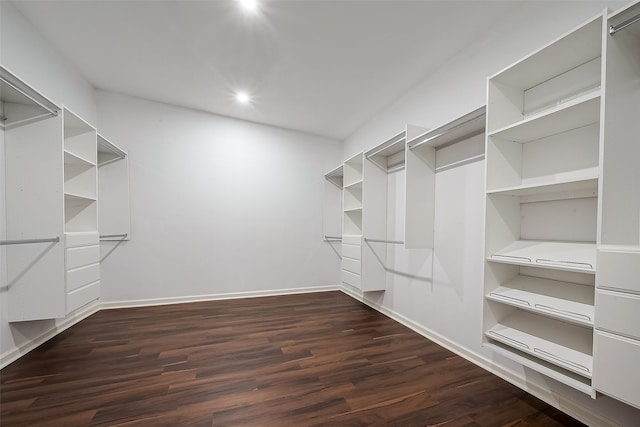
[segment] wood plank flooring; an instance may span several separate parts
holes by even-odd
[[[341,426],[580,426],[575,420],[342,293],[330,292],[99,311],[0,371],[0,424],[4,426]]]

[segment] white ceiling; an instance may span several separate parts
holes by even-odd
[[[233,117],[344,140],[374,114],[400,97],[433,70],[494,25],[517,5],[517,1],[288,0],[262,0],[257,13],[247,14],[235,0],[203,1],[102,0],[76,1],[49,0],[45,1],[15,1],[15,5],[64,56],[97,88]],[[232,98],[237,89],[246,89],[254,98],[251,105],[240,105]]]

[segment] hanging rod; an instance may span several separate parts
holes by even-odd
[[[325,235],[324,238],[325,241],[342,241],[342,237],[333,236],[329,236]]]
[[[124,234],[119,234],[101,235],[99,237],[100,239],[113,238],[120,237],[124,239],[125,238],[128,236],[128,233],[122,233]]]
[[[419,146],[438,138],[443,136],[457,129],[486,115],[486,113],[482,113],[477,115],[454,126],[446,130],[419,142],[409,146],[409,149],[413,149]]]
[[[2,76],[0,76],[0,80],[15,90],[19,92],[33,102],[54,116],[58,116],[58,112],[48,107],[31,95]]]
[[[399,244],[403,244],[406,242],[402,241],[388,240],[376,239],[364,238],[365,242],[375,242],[380,243]]]
[[[615,26],[613,26],[613,25],[609,27],[609,34],[612,35],[625,28],[639,21],[640,21],[640,14],[634,16]]]
[[[364,154],[367,159],[368,159],[382,152],[392,146],[403,141],[405,138],[404,131],[384,143],[372,152],[370,151]]]
[[[24,244],[45,243],[49,243],[53,242],[56,243],[60,241],[60,237],[57,237],[53,238],[32,239],[10,240],[4,240],[0,241],[0,245],[15,245]]]

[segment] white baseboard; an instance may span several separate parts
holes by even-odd
[[[80,309],[63,319],[58,324],[47,330],[37,337],[20,346],[7,351],[0,356],[0,369],[3,368],[62,332],[67,329],[100,310],[100,305],[97,301]]]
[[[138,307],[163,305],[210,301],[232,299],[250,298],[270,296],[300,294],[318,292],[336,291],[340,290],[340,286],[335,285],[331,286],[321,286],[294,288],[274,290],[256,291],[216,294],[182,297],[176,297],[136,300],[108,302],[101,303],[101,309],[114,309]]]
[[[579,403],[556,394],[547,388],[532,382],[514,372],[499,365],[487,358],[462,346],[398,313],[368,299],[362,294],[348,286],[342,286],[340,290],[346,294],[376,310],[428,339],[512,384],[554,407],[559,409],[583,423],[594,426],[609,427],[619,427],[620,425]]]

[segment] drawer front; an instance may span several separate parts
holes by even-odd
[[[69,292],[91,283],[98,281],[100,278],[100,264],[98,263],[70,270],[66,271],[66,286],[67,292]]]
[[[353,286],[359,288],[361,287],[361,284],[360,275],[348,271],[342,270],[341,274],[342,278],[342,282]]]
[[[98,281],[90,284],[67,293],[67,314],[99,298],[100,296],[100,282]]]
[[[596,290],[595,315],[595,327],[612,332],[629,336],[640,339],[640,295],[625,294],[603,290]]]
[[[361,246],[342,244],[342,256],[348,258],[359,260],[361,259]]]
[[[342,243],[344,244],[355,245],[361,245],[361,236],[357,235],[343,235],[342,239]]]
[[[100,247],[97,245],[93,246],[87,246],[65,249],[65,265],[67,270],[76,268],[95,263],[99,263],[100,259]]]
[[[638,393],[638,384],[640,384],[640,369],[638,365],[640,361],[640,341],[625,338],[604,332],[596,331],[594,347],[594,366],[593,387],[599,391],[640,408],[640,393]]]
[[[348,258],[343,257],[342,262],[342,269],[356,274],[360,274],[361,272],[361,267],[360,262],[359,260],[355,260]]]
[[[99,233],[65,233],[65,247],[67,248],[84,246],[99,245]]]
[[[598,251],[597,263],[596,286],[603,288],[608,288],[626,290],[640,293],[640,251],[619,251],[602,249]]]

